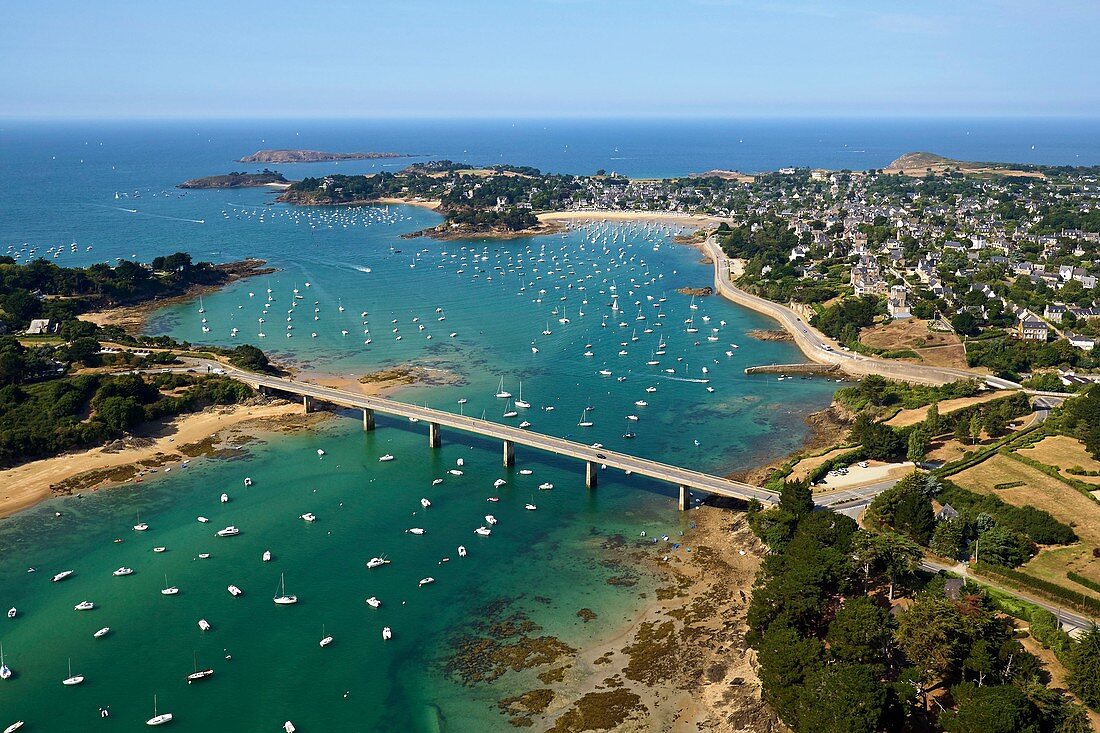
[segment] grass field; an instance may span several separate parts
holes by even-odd
[[[1083,482],[1100,486],[1100,476],[1076,476],[1068,473],[1066,469],[1074,467],[1080,467],[1088,471],[1100,471],[1100,463],[1087,452],[1081,442],[1069,436],[1050,436],[1031,447],[1018,451],[1020,455],[1059,469],[1060,473],[1068,478],[1079,480]]]
[[[911,349],[919,355],[918,359],[904,359],[902,360],[934,366],[967,369],[965,349],[956,334],[929,331],[927,321],[914,318],[893,321],[866,329],[861,333],[860,341],[867,346],[888,351]]]
[[[991,391],[973,397],[944,400],[938,403],[938,409],[941,416],[969,406],[1009,396],[1015,391]],[[886,423],[894,427],[902,427],[919,423],[927,418],[928,406],[919,408],[901,411]]]
[[[1067,547],[1044,549],[1020,570],[1036,577],[1063,585],[1078,592],[1090,593],[1100,599],[1099,595],[1066,578],[1066,573],[1071,570],[1100,583],[1100,561],[1093,554],[1093,550],[1100,546],[1100,504],[1053,477],[1004,455],[995,456],[952,477],[952,481],[965,488],[978,493],[994,494],[1005,502],[1018,506],[1030,505],[1048,512],[1057,519],[1071,526],[1081,539],[1079,544]],[[1006,489],[993,489],[996,485],[1022,481],[1022,485]]]

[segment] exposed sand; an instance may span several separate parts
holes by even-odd
[[[114,452],[106,452],[100,448],[38,460],[0,472],[0,517],[5,517],[27,508],[54,495],[53,487],[61,482],[91,471],[99,471],[145,462],[155,465],[172,465],[188,458],[178,448],[205,440],[222,431],[253,421],[258,430],[278,420],[302,411],[298,404],[279,401],[269,404],[209,408],[200,413],[183,416],[169,423],[153,423],[137,436],[136,445]]]
[[[884,463],[877,461],[868,461],[868,468],[862,468],[857,464],[849,467],[849,473],[845,475],[826,476],[815,490],[815,493],[822,493],[834,490],[855,488],[906,475],[914,469],[914,464],[910,462],[892,463]]]
[[[580,211],[547,212],[538,214],[538,218],[543,222],[598,221],[604,220],[613,221],[626,221],[690,226],[699,228],[713,225],[728,220],[718,217],[698,215],[676,212],[623,211],[615,210],[586,210]]]
[[[441,205],[441,201],[437,200],[411,199],[407,199],[392,197],[381,197],[370,203],[375,203],[389,205],[411,205],[436,210]]]

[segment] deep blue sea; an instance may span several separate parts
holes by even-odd
[[[581,174],[602,168],[637,176],[672,176],[719,167],[753,171],[789,165],[859,168],[880,167],[906,151],[924,150],[967,159],[1084,164],[1100,163],[1100,125],[1079,121],[522,121],[64,123],[0,124],[0,251],[75,265],[188,251],[198,260],[266,259],[279,272],[242,282],[197,302],[164,309],[148,330],[226,346],[248,342],[314,372],[353,377],[390,365],[417,364],[450,372],[454,385],[404,389],[398,398],[563,435],[709,471],[745,468],[796,448],[806,434],[805,415],[830,403],[835,382],[745,377],[744,366],[802,360],[791,344],[753,341],[745,332],[771,322],[722,300],[678,295],[676,288],[708,284],[711,271],[695,250],[670,243],[671,227],[596,223],[559,235],[503,241],[443,242],[399,236],[439,221],[435,213],[409,206],[304,209],[275,204],[272,190],[180,191],[174,185],[188,178],[256,167],[233,162],[261,148],[398,151],[483,164],[503,162]],[[0,619],[0,642],[16,676],[0,684],[0,727],[25,718],[28,731],[74,731],[100,724],[98,710],[110,705],[111,721],[132,729],[151,716],[153,694],[180,731],[276,730],[289,718],[302,730],[511,730],[493,703],[539,683],[520,673],[471,689],[445,673],[449,652],[490,603],[523,613],[573,647],[617,635],[653,590],[643,572],[633,588],[606,582],[624,571],[604,549],[609,539],[670,536],[654,552],[689,552],[691,519],[676,513],[670,487],[605,471],[595,492],[585,492],[578,464],[521,450],[514,470],[501,467],[499,444],[445,433],[443,449],[428,452],[423,427],[384,418],[370,435],[353,419],[337,418],[306,434],[273,437],[247,447],[236,460],[199,462],[137,485],[47,503],[0,522],[0,609],[19,608],[17,619]],[[279,166],[288,177],[400,168],[407,160]],[[507,419],[507,401],[494,397],[501,381],[532,405]],[[281,573],[302,602],[292,608],[270,603]],[[184,684],[195,660],[217,671],[204,685]],[[489,511],[499,519],[490,538],[473,535]],[[230,523],[243,528],[237,539],[214,539],[213,530]],[[69,658],[86,683],[63,689]],[[368,572],[364,561],[384,553],[393,564]],[[64,583],[48,582],[62,568],[77,571]],[[599,614],[587,625],[575,613],[584,606]],[[164,582],[182,587],[179,596],[160,596]],[[152,527],[145,535],[130,530],[138,516]],[[97,603],[91,613],[72,610],[81,599]],[[136,569],[130,578],[110,575],[121,564]],[[240,599],[227,595],[228,582],[246,590]],[[337,641],[321,650],[322,628]],[[383,600],[379,610],[363,604],[370,595]]]

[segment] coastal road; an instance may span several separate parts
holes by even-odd
[[[807,358],[816,363],[828,365],[838,365],[847,372],[854,375],[877,374],[902,380],[930,384],[943,384],[962,379],[978,379],[997,389],[1022,389],[1020,384],[996,377],[963,370],[912,364],[905,362],[873,358],[843,350],[839,344],[805,322],[801,316],[786,306],[749,293],[733,285],[729,279],[729,259],[721,249],[714,237],[708,237],[704,245],[704,251],[713,260],[715,291],[727,299],[773,318],[794,337],[795,341]]]
[[[1004,587],[982,577],[968,573],[968,563],[961,563],[950,565],[926,558],[921,561],[921,568],[929,572],[937,573],[942,571],[960,575],[981,585],[988,586],[1018,599],[1044,608],[1057,616],[1065,629],[1071,633],[1075,631],[1088,629],[1097,620],[1068,610],[1032,595]]]

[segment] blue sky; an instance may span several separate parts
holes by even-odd
[[[254,117],[633,116],[1100,115],[1100,85],[1096,54],[1100,12],[1099,0],[801,0],[770,2],[763,0],[360,0],[356,2],[149,0],[6,3],[0,30],[0,117]]]

